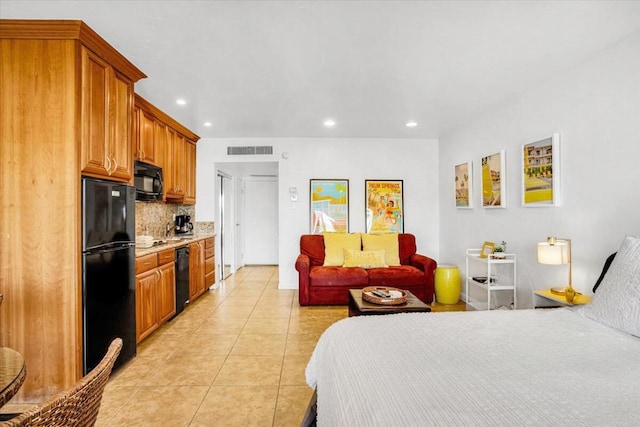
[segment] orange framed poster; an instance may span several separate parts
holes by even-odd
[[[365,209],[366,219],[366,229],[367,233],[404,233],[403,188],[403,180],[365,180],[365,195],[366,205]]]

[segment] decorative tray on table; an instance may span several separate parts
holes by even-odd
[[[397,305],[406,303],[407,299],[407,295],[406,292],[400,289],[392,287],[376,286],[371,286],[369,287],[365,287],[362,291],[362,297],[365,301],[376,304],[385,305]]]

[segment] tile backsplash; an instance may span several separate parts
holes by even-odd
[[[186,205],[174,205],[157,202],[136,202],[135,209],[135,215],[136,235],[150,235],[157,239],[162,239],[166,237],[166,227],[169,223],[173,229],[173,215],[190,215],[193,221],[195,217],[195,207]],[[194,232],[196,235],[203,234],[214,234],[214,222],[194,222]],[[171,235],[174,235],[172,230]]]
[[[136,202],[135,210],[136,214],[136,235],[150,235],[157,239],[166,237],[165,227],[169,223],[173,224],[173,215],[178,213],[176,205],[165,204],[160,202]]]

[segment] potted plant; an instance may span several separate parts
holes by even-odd
[[[505,258],[506,248],[506,241],[502,241],[500,246],[496,246],[494,249],[494,258],[499,259],[503,259]]]

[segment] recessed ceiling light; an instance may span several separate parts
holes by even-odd
[[[325,127],[333,127],[337,124],[336,123],[333,119],[326,119],[323,124],[324,124]]]
[[[417,127],[417,122],[413,121],[410,121],[406,123],[406,127],[412,128]]]
[[[181,98],[180,98],[176,100],[176,103],[179,105],[186,105],[187,101]]]
[[[206,127],[211,127],[212,125],[212,123],[208,121],[206,123],[205,121],[203,125]]]

